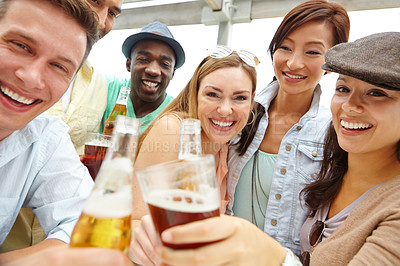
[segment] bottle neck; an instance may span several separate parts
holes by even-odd
[[[134,164],[134,157],[136,153],[138,137],[139,136],[140,124],[139,120],[131,118],[124,116],[118,116],[117,119],[115,128],[113,131],[112,141],[112,145],[107,152],[106,159],[112,159],[118,157],[126,157],[130,159]]]
[[[184,159],[193,156],[198,156],[202,155],[201,136],[201,128],[199,120],[189,119],[184,119],[181,123],[180,149],[179,155],[179,159]]]
[[[138,134],[134,134],[116,131],[113,136],[113,143],[110,152],[111,153],[106,156],[110,159],[124,157],[128,158],[134,163],[135,156],[136,152],[138,136]]]
[[[139,120],[123,116],[118,116],[117,119],[115,128],[112,134],[112,145],[108,147],[106,155],[96,179],[96,187],[103,188],[109,191],[114,191],[118,190],[124,186],[131,183],[132,179],[133,167],[136,151],[140,125]]]
[[[125,105],[127,105],[128,98],[130,93],[130,89],[129,87],[125,87],[123,86],[120,91],[118,97],[116,104]]]

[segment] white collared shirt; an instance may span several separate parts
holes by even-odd
[[[68,126],[57,117],[52,117],[42,114],[36,118],[23,128],[14,132],[0,142],[0,245],[4,242],[18,214],[21,207],[32,207],[47,237],[61,240],[68,243],[74,226],[80,215],[84,201],[90,193],[93,186],[93,182],[86,167],[81,163],[68,134]]]

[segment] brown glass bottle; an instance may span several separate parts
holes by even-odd
[[[110,125],[110,122],[115,121],[117,116],[119,115],[126,116],[127,110],[127,103],[130,92],[130,88],[125,86],[121,86],[117,101],[113,109],[104,124],[105,126],[102,134],[111,135],[113,130],[113,125]]]

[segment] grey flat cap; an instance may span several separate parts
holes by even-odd
[[[179,42],[175,40],[172,34],[169,30],[167,26],[161,22],[155,21],[143,27],[140,32],[127,37],[122,46],[122,51],[126,58],[130,58],[132,49],[140,40],[147,39],[155,39],[160,40],[164,42],[170,46],[173,50],[175,54],[176,64],[175,63],[176,70],[183,65],[185,61],[185,54],[183,49]]]
[[[400,90],[400,32],[386,32],[369,35],[353,42],[339,44],[329,49],[325,56],[325,64],[321,67],[325,70],[353,77],[374,85],[380,87],[393,90]]]

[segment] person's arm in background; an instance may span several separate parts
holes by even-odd
[[[180,119],[172,115],[167,115],[156,121],[141,145],[140,150],[135,161],[134,168],[137,170],[153,165],[178,159],[180,140]],[[134,177],[133,184],[133,209],[132,220],[139,220],[147,213],[147,209],[143,199],[138,180]]]
[[[141,146],[135,162],[135,169],[138,170],[148,166],[170,161],[178,159],[180,144],[180,119],[173,115],[167,115],[155,122],[155,123],[144,140]],[[157,243],[154,229],[150,219],[146,223],[142,224],[141,219],[148,213],[137,178],[133,178],[133,202],[132,225],[132,238],[130,250],[130,257],[136,262],[139,260],[135,259],[137,253],[140,259],[140,262],[146,265],[151,265],[149,260],[145,259],[147,255],[154,251],[154,247]],[[141,238],[139,243],[137,237]]]

